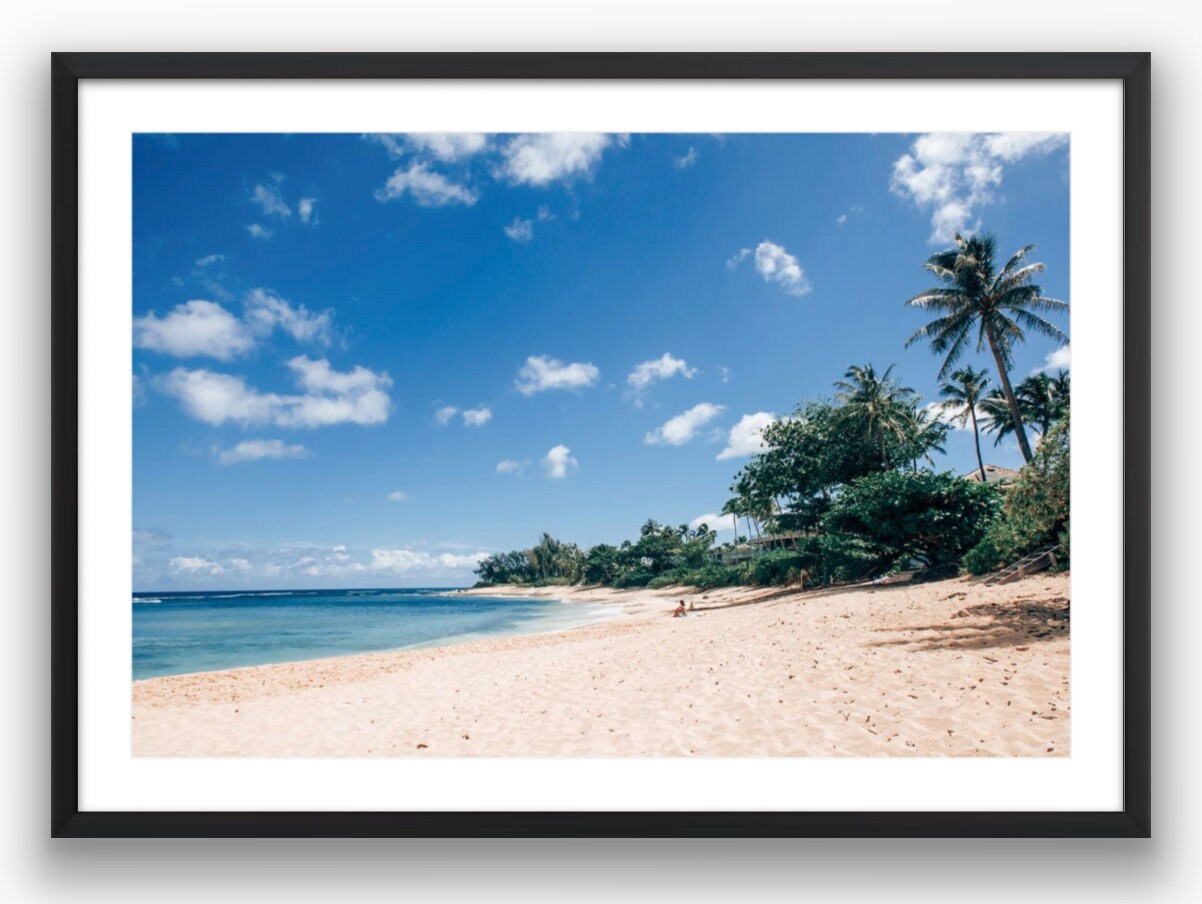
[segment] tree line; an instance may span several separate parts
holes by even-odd
[[[1069,423],[1070,379],[1067,373],[1033,375],[1013,385],[1013,350],[1031,332],[1064,340],[1062,332],[1042,315],[1067,311],[1067,303],[1046,297],[1033,279],[1045,266],[1027,261],[1032,245],[1017,251],[998,271],[994,264],[996,241],[990,234],[965,239],[957,235],[955,248],[933,254],[923,266],[941,282],[905,303],[936,317],[911,335],[906,345],[923,340],[943,359],[939,373],[941,402],[925,407],[915,391],[894,379],[892,365],[879,373],[872,364],[852,365],[835,384],[833,396],[808,400],[763,430],[763,449],[736,474],[721,516],[730,518],[735,535],[730,543],[714,548],[717,525],[671,526],[648,519],[635,539],[583,549],[544,534],[533,548],[489,556],[477,569],[481,584],[604,584],[619,587],[686,584],[703,588],[733,584],[822,583],[865,579],[916,566],[933,575],[952,574],[962,566],[978,574],[993,570],[1044,544],[1058,542],[1068,551]],[[980,446],[982,433],[993,434],[995,446],[1012,436],[1026,462],[1013,486],[1005,491],[988,481]],[[973,431],[980,481],[935,471],[934,454],[941,452],[952,424]],[[954,366],[970,351],[991,356],[999,383],[993,388],[988,371]],[[783,536],[780,547],[740,562],[738,552],[749,540]]]

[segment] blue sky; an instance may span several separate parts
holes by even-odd
[[[1034,242],[1045,294],[1069,301],[1068,138],[1048,135],[571,135],[142,135],[133,144],[134,589],[464,585],[480,554],[529,545],[542,530],[583,545],[631,538],[646,518],[681,524],[721,509],[734,475],[756,446],[756,429],[808,398],[825,395],[850,364],[872,363],[933,400],[939,362],[925,347],[902,347],[923,318],[902,303],[930,283],[920,264],[958,229],[995,231],[1003,254]],[[1033,337],[1016,354],[1016,377],[1069,357],[1055,342]],[[937,466],[965,473],[974,466],[971,436],[956,430]],[[1018,452],[985,439],[986,461],[1017,468]]]

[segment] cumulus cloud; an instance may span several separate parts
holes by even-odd
[[[408,501],[410,498],[407,493],[398,490],[390,493],[386,497],[388,501],[396,502],[398,503]]]
[[[316,214],[315,205],[318,199],[305,197],[298,200],[298,213],[302,223],[316,225],[318,221]]]
[[[487,134],[479,133],[460,132],[449,133],[373,134],[365,137],[382,145],[394,159],[409,153],[425,153],[443,162],[451,162],[480,153],[488,149],[489,141]]]
[[[398,168],[387,181],[385,185],[374,193],[379,202],[388,202],[409,195],[417,205],[424,207],[440,207],[455,204],[473,206],[478,199],[478,194],[468,187],[451,182],[444,175],[430,170],[424,162],[411,162],[407,168]]]
[[[694,165],[698,158],[698,153],[694,147],[689,147],[687,152],[682,156],[674,158],[674,164],[677,169],[683,169],[688,168]]]
[[[964,424],[960,422],[958,413],[956,411],[944,409],[939,401],[927,402],[923,407],[928,416],[931,420],[945,424],[956,430],[962,430],[971,431],[972,427],[971,419],[965,419]],[[977,406],[976,415],[979,423],[984,423],[988,417],[987,413]]]
[[[598,381],[600,374],[599,369],[591,363],[574,363],[566,364],[560,360],[546,356],[529,356],[520,370],[515,384],[519,392],[527,396],[550,389],[577,389],[592,386]]]
[[[440,408],[435,414],[435,419],[439,424],[444,426],[450,422],[460,410],[455,406],[448,405]]]
[[[695,530],[704,525],[713,531],[717,533],[734,531],[733,521],[732,516],[712,512],[697,517],[691,520],[689,524],[691,529]]]
[[[526,243],[531,241],[533,237],[533,221],[528,219],[524,220],[519,217],[516,217],[510,225],[503,227],[504,234],[512,240],[519,243]]]
[[[913,201],[918,208],[931,211],[932,232],[929,240],[933,244],[949,243],[957,232],[973,231],[977,228],[976,213],[980,208],[994,202],[996,189],[1001,185],[1006,164],[1013,164],[1030,155],[1044,155],[1067,144],[1069,137],[1067,133],[1012,132],[987,134],[967,133],[931,133],[918,136],[909,150],[894,162],[890,186],[895,193]]]
[[[780,245],[769,241],[762,241],[755,249],[755,263],[756,269],[766,282],[776,284],[789,295],[801,296],[811,291],[811,286],[797,258]]]
[[[645,435],[644,442],[649,445],[665,445],[678,446],[686,444],[694,438],[701,427],[718,417],[725,410],[725,406],[703,402],[669,420],[659,427]]]
[[[753,455],[763,451],[762,431],[777,419],[774,413],[768,412],[757,412],[752,414],[744,415],[730,430],[725,448],[716,456],[716,460],[726,460]]]
[[[232,573],[246,575],[256,573],[269,577],[331,578],[412,576],[424,578],[467,578],[478,563],[488,556],[483,552],[439,552],[416,548],[372,548],[366,561],[342,544],[331,547],[283,547],[272,549],[239,549],[238,554],[222,561],[208,556],[178,556],[170,560],[170,569],[175,575],[198,576],[216,576]]]
[[[278,188],[279,179],[275,179],[275,185],[269,186],[262,184],[257,184],[252,192],[250,200],[259,206],[264,215],[274,215],[284,219],[292,216],[292,210],[286,202]]]
[[[637,406],[642,407],[642,393],[655,382],[669,379],[678,375],[691,379],[696,375],[697,370],[688,366],[686,361],[676,358],[668,352],[659,358],[642,362],[635,367],[627,377],[627,383]]]
[[[367,566],[370,571],[401,575],[413,572],[425,572],[448,571],[473,568],[487,557],[486,553],[457,554],[449,553],[433,554],[424,550],[402,549],[371,549],[371,562]]]
[[[170,567],[173,573],[188,575],[219,575],[224,573],[224,569],[219,562],[213,560],[203,556],[177,556],[170,559]]]
[[[251,330],[258,334],[267,334],[277,327],[292,336],[296,341],[329,345],[332,333],[332,313],[329,309],[318,314],[311,312],[302,304],[294,306],[268,289],[254,288],[244,298],[244,317]]]
[[[566,477],[569,469],[578,469],[578,461],[570,455],[570,448],[561,444],[551,448],[542,460],[544,472],[549,479],[562,479]]]
[[[614,144],[614,137],[603,133],[578,132],[574,133],[542,133],[518,135],[509,140],[501,150],[502,159],[499,175],[511,183],[535,186],[545,186],[554,182],[589,175],[605,150]]]
[[[214,264],[224,262],[224,255],[215,253],[200,258],[195,261],[196,267],[204,268]]]
[[[198,420],[216,426],[231,422],[245,427],[267,423],[286,428],[313,428],[344,423],[371,425],[385,422],[390,412],[390,400],[387,389],[393,385],[389,375],[358,366],[347,372],[334,371],[326,359],[313,360],[299,355],[287,363],[305,393],[293,395],[261,392],[247,385],[241,377],[199,369],[177,368],[154,381],[157,389],[180,401],[186,413]]]
[[[269,239],[273,236],[274,232],[258,223],[252,223],[245,227],[252,238],[265,240]]]
[[[496,468],[496,473],[501,474],[518,474],[523,473],[525,469],[529,464],[529,460],[520,461],[512,459],[506,459],[497,463]]]
[[[270,459],[303,458],[312,454],[305,446],[298,444],[287,444],[278,438],[269,440],[249,440],[240,442],[230,449],[220,450],[218,457],[221,464],[227,465],[240,462]]]
[[[752,252],[752,248],[743,247],[730,258],[726,261],[726,266],[728,270],[735,270]]]
[[[474,409],[467,409],[462,412],[462,418],[465,426],[470,427],[477,427],[482,426],[490,421],[492,417],[492,413],[490,408],[486,406],[481,406]]]
[[[1043,367],[1037,368],[1037,372],[1042,371],[1046,372],[1067,371],[1071,371],[1071,346],[1067,344],[1047,354]]]
[[[142,317],[134,318],[133,346],[177,357],[209,356],[225,361],[249,351],[254,345],[254,340],[242,322],[219,304],[205,300],[190,300],[176,307],[161,319],[153,311]]]

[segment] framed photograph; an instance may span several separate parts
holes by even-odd
[[[93,54],[53,55],[53,835],[90,836],[1146,836],[1150,835],[1149,228],[1150,56],[1141,54]]]

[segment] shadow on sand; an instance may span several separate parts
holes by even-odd
[[[1069,600],[1063,596],[1034,602],[1019,600],[1001,603],[985,603],[966,607],[950,617],[955,620],[966,619],[985,620],[977,623],[952,623],[904,626],[876,629],[882,632],[896,634],[900,632],[920,633],[924,635],[877,641],[872,646],[906,646],[917,651],[981,649],[1024,646],[1065,637],[1069,634],[1070,615]]]

